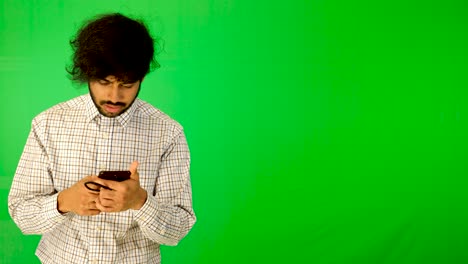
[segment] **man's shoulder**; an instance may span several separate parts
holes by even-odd
[[[137,98],[139,106],[138,108],[137,115],[139,118],[147,120],[147,122],[153,123],[158,125],[162,125],[169,126],[176,130],[182,130],[182,127],[179,122],[172,118],[161,110],[147,102]]]
[[[38,121],[50,119],[56,117],[63,117],[67,115],[73,114],[84,111],[85,103],[85,95],[82,95],[71,99],[57,104],[43,111],[37,115],[34,119]]]

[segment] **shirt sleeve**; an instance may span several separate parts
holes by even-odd
[[[68,217],[59,213],[57,209],[57,198],[58,194],[54,187],[48,157],[42,141],[44,136],[41,132],[41,123],[34,119],[32,124],[32,128],[30,132],[13,180],[8,199],[8,207],[11,217],[23,233],[28,234],[43,234],[52,230],[64,220]]]
[[[134,217],[139,225],[142,232],[147,238],[160,244],[169,245],[177,245],[180,240],[187,234],[195,223],[196,219],[192,206],[192,193],[190,179],[190,156],[188,147],[184,133],[181,130],[176,136],[161,158],[161,165],[159,170],[157,183],[153,194],[148,193],[147,200],[141,209],[134,211]]]

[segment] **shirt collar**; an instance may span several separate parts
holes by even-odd
[[[104,118],[109,118],[100,114],[96,107],[90,94],[89,93],[86,95],[85,102],[85,108],[87,121],[89,122],[93,121],[99,124],[100,120]],[[128,123],[131,118],[134,114],[140,103],[140,101],[137,97],[129,109],[122,114],[114,118],[122,127],[125,127]]]

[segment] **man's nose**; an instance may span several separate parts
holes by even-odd
[[[120,97],[120,88],[118,83],[116,82],[114,83],[113,83],[111,88],[110,88],[108,96],[109,96],[109,100],[115,103],[119,101]]]

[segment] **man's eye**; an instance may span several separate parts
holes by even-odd
[[[134,84],[132,83],[130,84],[123,84],[122,86],[125,88],[132,88]]]

